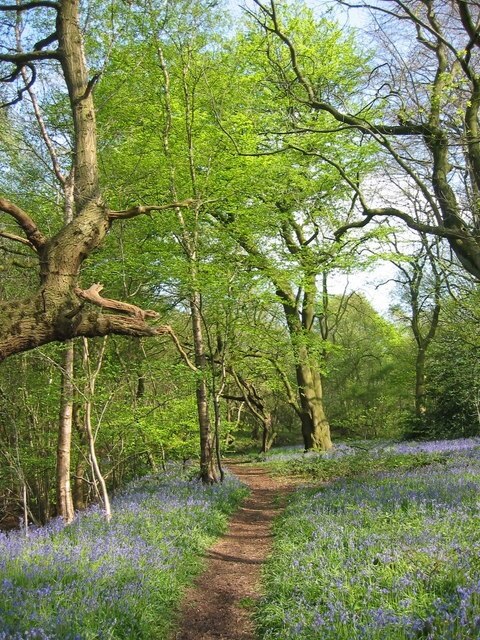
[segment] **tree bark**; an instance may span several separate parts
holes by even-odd
[[[320,450],[329,450],[332,446],[329,423],[324,410],[323,399],[323,388],[320,373],[316,371],[305,361],[301,361],[296,363],[296,374],[300,400],[302,432],[304,442],[305,450],[317,449]]]
[[[310,354],[308,348],[308,339],[314,337],[313,332],[314,309],[313,304],[313,290],[309,292],[304,292],[303,307],[300,315],[295,303],[295,299],[290,293],[277,288],[277,294],[281,299],[294,351],[296,376],[300,405],[298,411],[301,421],[305,450],[315,449],[324,450],[329,450],[332,446],[329,423],[324,409],[322,380],[315,357]]]
[[[60,406],[60,412],[58,429],[56,483],[57,507],[57,515],[63,518],[66,523],[72,522],[74,518],[74,508],[70,477],[72,429],[73,421],[74,389],[74,343],[70,339],[66,344],[63,360]],[[62,180],[65,201],[64,206],[64,222],[68,225],[74,218],[74,174],[72,170],[69,175]]]
[[[425,373],[426,353],[426,348],[419,348],[416,355],[415,372],[415,414],[417,418],[423,418],[426,413],[426,377]]]
[[[273,428],[272,420],[272,416],[270,412],[267,412],[263,419],[262,442],[262,453],[267,453],[272,446],[274,441],[277,434],[275,432]]]
[[[79,22],[79,0],[62,0],[50,6],[57,11],[56,28],[58,47],[54,52],[34,51],[13,56],[12,65],[20,67],[14,60],[19,59],[24,63],[45,57],[57,59],[61,66],[69,96],[70,110],[74,127],[73,152],[75,181],[74,190],[75,217],[50,239],[44,235],[31,216],[6,198],[0,197],[0,210],[12,217],[26,237],[19,238],[37,254],[39,267],[39,289],[28,299],[0,303],[0,361],[11,355],[55,341],[63,341],[79,336],[102,336],[112,333],[137,336],[158,335],[159,330],[145,323],[146,316],[125,308],[120,309],[121,315],[106,314],[91,308],[77,294],[80,269],[85,258],[103,242],[113,220],[119,217],[132,217],[147,212],[145,207],[135,208],[127,212],[110,212],[103,203],[99,183],[96,141],[95,113],[92,93],[96,78],[89,78],[84,54],[82,32]],[[11,57],[0,53],[0,61],[9,62]]]
[[[74,510],[70,479],[71,440],[72,436],[73,410],[73,403],[74,389],[73,385],[74,365],[74,348],[73,341],[68,341],[66,347],[63,363],[60,410],[57,452],[56,486],[57,500],[57,515],[62,517],[66,523],[70,523],[74,517]]]
[[[79,442],[79,449],[73,481],[72,495],[75,511],[84,510],[88,504],[88,488],[89,484],[86,476],[88,464],[88,445],[79,403],[75,402],[73,406],[73,425],[77,434]]]
[[[191,297],[190,304],[192,327],[195,355],[195,362],[198,372],[196,384],[196,394],[200,436],[200,476],[203,483],[212,483],[217,482],[217,477],[215,465],[215,455],[214,442],[209,412],[208,393],[205,376],[207,367],[200,312],[201,298],[199,292],[194,292]]]
[[[85,486],[86,484],[86,478],[87,462],[82,458],[78,460],[75,470],[75,473],[73,485],[72,495],[74,507],[77,511],[85,509],[87,505]]]
[[[91,416],[93,399],[95,391],[96,381],[101,368],[106,345],[106,337],[104,340],[98,359],[97,366],[94,371],[91,370],[88,344],[88,340],[84,337],[83,342],[83,356],[85,372],[87,377],[85,388],[84,419],[84,427],[88,443],[90,460],[93,474],[100,486],[100,493],[104,507],[106,520],[109,521],[112,515],[109,497],[106,483],[100,468],[96,454],[95,445],[95,438],[93,433]]]

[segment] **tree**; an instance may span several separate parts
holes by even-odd
[[[292,372],[293,363],[289,353],[289,343],[284,324],[278,317],[276,306],[272,307],[271,294],[256,277],[242,269],[242,258],[237,251],[237,262],[229,265],[232,277],[228,296],[218,296],[214,305],[209,304],[210,313],[214,312],[216,320],[210,324],[217,337],[215,350],[211,349],[211,359],[218,361],[220,355],[226,377],[222,398],[227,402],[227,421],[232,422],[232,410],[235,405],[237,418],[235,428],[250,426],[249,440],[260,441],[261,450],[265,452],[271,447],[277,435],[279,422],[286,426],[285,410],[288,400],[285,387],[277,370]],[[233,245],[232,255],[236,251]]]
[[[427,411],[427,353],[434,339],[439,326],[441,309],[445,292],[445,274],[441,271],[440,250],[438,239],[431,242],[422,234],[420,246],[402,260],[391,259],[398,269],[399,275],[397,281],[402,299],[399,305],[393,308],[398,310],[406,308],[406,320],[413,336],[416,348],[415,363],[415,427],[413,431],[414,435],[420,435],[423,427]],[[396,251],[400,254],[399,247],[395,240]]]
[[[12,524],[26,513],[26,521],[43,524],[55,514],[55,453],[58,428],[58,409],[60,397],[60,378],[56,361],[60,355],[58,347],[53,347],[47,357],[37,351],[17,355],[2,365],[0,383],[0,446],[2,458],[0,481],[4,498],[2,517]]]
[[[424,420],[424,435],[431,438],[448,438],[477,436],[480,432],[480,342],[478,338],[479,313],[479,288],[474,286],[464,290],[457,298],[446,299],[443,303],[442,310],[443,319],[430,350],[430,355],[427,365],[427,409]]]
[[[147,319],[157,316],[152,312],[143,310],[131,304],[105,298],[100,295],[103,286],[96,283],[83,290],[79,285],[80,269],[87,257],[100,246],[114,221],[127,219],[153,211],[170,208],[172,204],[156,206],[135,206],[122,211],[111,211],[103,200],[100,186],[97,153],[97,136],[93,94],[97,76],[89,77],[84,55],[82,31],[80,27],[78,2],[42,0],[38,2],[0,6],[0,10],[8,16],[30,15],[40,11],[53,17],[49,20],[44,16],[48,31],[39,35],[40,39],[25,51],[15,42],[14,19],[5,21],[3,27],[8,38],[0,54],[3,80],[13,86],[15,95],[6,101],[11,106],[21,99],[26,88],[20,77],[26,69],[29,74],[26,87],[33,83],[37,74],[37,67],[48,73],[52,61],[59,65],[68,94],[69,110],[73,125],[73,171],[75,178],[74,200],[75,212],[73,219],[48,238],[32,215],[6,197],[0,197],[0,210],[14,222],[23,235],[1,231],[3,237],[29,247],[38,259],[39,284],[35,292],[26,299],[3,301],[0,306],[1,329],[0,338],[0,359],[57,340],[61,341],[78,336],[100,336],[112,333],[131,335],[158,335],[164,332],[163,328],[149,325]],[[189,206],[190,202],[181,202],[174,206]],[[58,47],[49,49],[57,41]]]
[[[58,199],[63,201],[64,224],[69,223],[73,217],[73,203],[74,181],[71,167],[67,172],[62,166],[59,148],[55,142],[61,132],[57,129],[53,135],[49,132],[49,124],[43,114],[34,88],[29,81],[25,67],[20,73],[24,86],[25,96],[30,106],[22,109],[21,116],[25,123],[25,128],[12,137],[27,147],[33,155],[43,160],[44,166],[40,170],[49,169],[53,180],[52,189],[58,191]],[[72,341],[68,341],[63,354],[62,379],[62,391],[60,401],[58,431],[56,492],[57,496],[57,513],[70,523],[74,516],[70,480],[70,464],[72,431],[74,351]],[[17,15],[15,29],[16,41],[19,49],[23,30],[21,21]],[[10,151],[10,159],[14,157],[14,152]],[[34,190],[29,188],[30,193]]]
[[[325,382],[325,392],[333,431],[344,436],[365,438],[398,437],[403,435],[405,420],[410,417],[413,403],[412,382],[414,375],[410,340],[403,328],[380,316],[360,293],[353,293],[344,299],[332,295],[326,317],[332,326],[331,336],[332,346],[329,352]]]
[[[211,73],[209,67],[214,56],[221,19],[216,5],[200,1],[195,3],[177,2],[175,15],[161,3],[153,3],[143,13],[138,29],[142,36],[139,42],[121,42],[115,49],[109,68],[114,86],[119,75],[127,76],[130,68],[135,66],[139,55],[144,59],[145,77],[138,77],[137,82],[142,88],[143,104],[134,105],[135,95],[129,83],[117,92],[104,121],[106,135],[117,149],[122,148],[125,155],[120,174],[125,179],[127,195],[115,194],[117,201],[128,201],[128,192],[133,188],[144,200],[152,190],[178,202],[179,194],[192,205],[188,211],[172,206],[174,216],[153,226],[158,236],[156,255],[152,256],[152,261],[174,266],[171,271],[159,267],[156,271],[157,282],[150,283],[151,290],[157,289],[157,303],[159,290],[167,281],[176,289],[177,307],[188,304],[194,353],[191,359],[177,342],[185,362],[196,374],[196,388],[200,441],[200,472],[204,482],[214,482],[217,477],[214,452],[214,430],[211,423],[210,409],[215,403],[215,376],[210,376],[203,293],[209,286],[204,277],[203,263],[209,260],[209,239],[205,229],[205,202],[210,196],[210,172],[214,170],[217,151],[212,136],[208,134],[209,115],[205,105],[208,100],[208,83]],[[141,177],[133,182],[138,158],[130,156],[131,148],[141,146],[145,158]],[[165,256],[165,246],[160,230],[161,225],[167,230],[172,240],[167,249],[171,255]],[[115,171],[115,159],[105,157],[106,172]],[[106,80],[100,98],[111,91],[111,84]],[[131,135],[127,138],[120,122],[131,126]],[[152,130],[152,139],[145,140],[145,128]],[[132,115],[138,115],[139,122],[132,125]],[[113,112],[119,117],[111,123]]]
[[[224,180],[235,189],[227,205],[211,207],[211,214],[247,254],[246,263],[259,272],[275,293],[276,303],[281,305],[295,363],[296,380],[295,391],[289,396],[301,422],[305,448],[328,449],[332,446],[328,421],[324,406],[322,373],[325,339],[316,329],[316,317],[320,298],[317,281],[322,272],[349,265],[352,246],[345,245],[342,252],[339,245],[333,241],[333,229],[347,214],[350,198],[350,187],[339,185],[335,170],[320,163],[315,155],[299,154],[293,143],[279,149],[277,131],[287,131],[302,116],[274,77],[258,51],[268,45],[251,28],[237,43],[236,71],[238,75],[236,101],[243,108],[230,112],[225,102],[216,106],[219,122],[237,154],[236,162],[223,170]],[[326,21],[317,23],[309,10],[302,6],[287,15],[303,47],[308,50],[312,66],[317,74],[328,73],[331,81],[346,86],[363,62],[354,54],[351,39],[344,41],[339,28]],[[346,139],[337,148],[337,152],[361,173],[368,164],[368,149],[360,150]],[[323,59],[334,47],[339,60],[333,69]],[[331,139],[316,139],[321,148],[331,146]],[[283,67],[285,60],[280,58],[277,67]],[[298,402],[292,401],[296,393]]]
[[[364,8],[372,13],[379,27],[375,35],[380,42],[374,64],[363,77],[364,85],[362,91],[347,92],[330,85],[327,76],[317,76],[312,68],[311,53],[300,45],[285,23],[282,6],[273,0],[266,3],[254,0],[255,11],[250,12],[265,35],[267,55],[276,81],[293,104],[309,108],[313,117],[304,114],[293,126],[285,146],[291,145],[292,134],[343,135],[347,130],[360,141],[365,136],[376,144],[388,167],[387,179],[394,175],[397,182],[413,185],[419,190],[433,222],[416,219],[402,203],[388,203],[388,190],[377,192],[368,177],[362,182],[349,167],[322,150],[315,150],[315,138],[303,148],[306,153],[316,153],[323,161],[336,167],[340,177],[355,191],[362,218],[352,210],[352,219],[337,229],[336,236],[339,240],[350,229],[364,227],[373,220],[392,217],[402,220],[414,230],[446,238],[463,267],[476,278],[480,280],[480,211],[479,207],[480,169],[480,140],[479,136],[480,82],[478,63],[480,45],[479,6],[466,0],[456,0],[447,4],[441,0],[379,0],[375,2],[339,0],[340,5]],[[324,116],[319,127],[316,121],[317,113]],[[402,45],[401,55],[397,50],[400,37]],[[379,198],[384,200],[384,206],[378,206]]]
[[[328,262],[331,257],[327,250],[310,247],[320,233],[316,202],[309,205],[307,193],[294,185],[295,176],[283,167],[276,168],[264,163],[264,181],[272,171],[271,186],[276,185],[277,194],[273,201],[266,200],[265,196],[249,189],[249,201],[243,209],[238,212],[231,210],[227,213],[218,210],[212,214],[215,218],[247,254],[250,265],[262,275],[275,292],[275,303],[281,305],[289,334],[296,374],[296,387],[299,400],[293,404],[301,422],[305,448],[329,449],[331,445],[329,427],[323,404],[323,394],[321,374],[321,340],[314,330],[317,295],[316,278],[324,261]],[[259,220],[264,211],[268,211],[267,226]],[[303,218],[301,223],[296,218]]]

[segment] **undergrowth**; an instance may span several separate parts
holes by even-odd
[[[54,521],[45,527],[31,530],[27,539],[19,532],[0,535],[0,640],[135,640],[166,640],[184,585],[193,579],[201,565],[200,555],[226,527],[228,516],[238,505],[247,491],[235,480],[228,477],[223,485],[205,486],[196,481],[177,478],[176,473],[170,475],[147,478],[132,484],[113,504],[114,516],[108,524],[99,509],[92,509],[80,515],[72,525],[65,527],[61,521]]]
[[[285,512],[276,523],[274,550],[264,571],[265,595],[256,611],[259,635],[264,640],[409,640],[420,638],[431,640],[469,640],[480,638],[480,531],[478,524],[480,513],[480,452],[477,441],[458,443],[440,443],[427,449],[421,445],[409,445],[403,450],[370,452],[362,462],[361,454],[330,460],[292,460],[282,468],[305,477],[325,480],[345,475],[321,487],[300,490],[293,495]]]
[[[291,460],[279,461],[273,460],[268,463],[271,473],[278,476],[291,476],[313,481],[328,481],[339,478],[354,477],[399,469],[407,470],[445,461],[445,454],[419,453],[398,454],[394,453],[386,453],[382,455],[377,455],[370,452],[359,452],[339,457],[305,457],[301,459],[296,458]]]

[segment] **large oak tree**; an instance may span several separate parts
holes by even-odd
[[[27,211],[9,198],[0,196],[0,210],[3,220],[15,224],[18,231],[13,234],[8,224],[3,224],[0,233],[1,237],[28,247],[37,256],[39,281],[35,293],[25,298],[4,300],[0,304],[0,359],[54,341],[62,341],[78,336],[101,336],[113,333],[137,336],[151,336],[164,332],[165,328],[148,324],[148,319],[157,316],[154,312],[143,310],[134,305],[102,297],[100,284],[95,283],[85,288],[80,287],[79,279],[82,264],[101,244],[113,223],[153,211],[182,206],[189,206],[190,202],[185,202],[154,206],[136,206],[120,211],[112,211],[104,200],[100,186],[97,156],[97,135],[93,94],[97,76],[90,76],[86,63],[77,0],[42,1],[0,5],[0,12],[7,17],[3,23],[6,39],[0,50],[1,79],[14,91],[4,90],[6,106],[11,106],[18,102],[46,64],[58,64],[67,91],[70,116],[73,124],[72,157],[74,181],[74,215],[72,220],[51,236],[43,230],[34,211]],[[40,11],[43,23],[51,22],[50,32],[41,34],[40,39],[24,50],[15,27],[23,14],[38,16]]]

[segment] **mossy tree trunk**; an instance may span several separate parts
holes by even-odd
[[[284,289],[277,289],[277,294],[282,302],[294,353],[296,378],[299,400],[297,412],[300,418],[305,449],[329,450],[332,446],[329,423],[324,409],[323,388],[318,351],[314,347],[314,343],[318,338],[313,331],[314,323],[314,279],[310,284],[309,291],[304,291],[303,296],[302,309],[298,309],[298,296],[294,296],[292,292]]]

